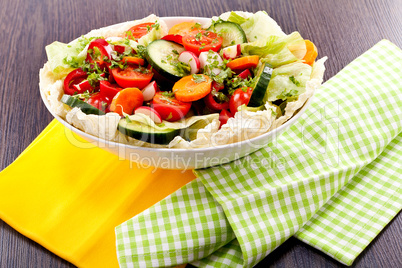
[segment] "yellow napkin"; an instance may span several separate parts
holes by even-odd
[[[119,160],[117,156],[93,146],[75,135],[54,119],[49,125],[14,162],[0,173],[0,217],[19,232],[42,245],[64,259],[80,267],[118,267],[115,245],[115,227],[164,198],[195,178],[191,171],[154,170],[154,168],[140,169],[125,160]]]

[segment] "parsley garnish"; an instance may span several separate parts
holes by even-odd
[[[174,98],[174,92],[170,91],[163,91],[161,94],[162,96],[170,98]]]
[[[206,81],[206,79],[204,75],[198,74],[193,74],[192,76],[192,80],[196,83],[201,83]]]
[[[289,79],[291,82],[297,86],[300,86],[300,82],[296,80],[294,76],[290,76]]]

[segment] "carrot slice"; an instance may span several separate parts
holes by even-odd
[[[181,35],[183,36],[193,31],[195,31],[199,29],[201,27],[197,27],[196,23],[194,22],[181,22],[183,23],[179,23],[170,28],[168,34],[171,35]]]
[[[136,65],[144,65],[145,62],[144,59],[138,57],[126,56],[127,57],[123,57],[122,61],[125,62]]]
[[[134,112],[135,108],[142,106],[143,102],[144,101],[142,92],[137,88],[125,88],[117,93],[113,99],[110,106],[110,111],[115,112],[123,116],[123,112],[130,115]]]
[[[259,56],[254,55],[252,56],[245,56],[231,61],[227,63],[227,67],[233,70],[244,70],[250,68],[255,68],[258,64],[259,60]]]
[[[211,89],[211,85],[212,81],[207,75],[199,74],[194,79],[193,75],[185,76],[175,83],[173,87],[173,91],[177,100],[185,102],[190,102],[195,101],[201,99],[210,93]]]
[[[318,52],[316,46],[309,40],[305,40],[306,47],[307,51],[306,54],[303,59],[304,60],[306,64],[312,65],[313,64],[315,60],[318,55]]]

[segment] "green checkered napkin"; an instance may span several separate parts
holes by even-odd
[[[116,227],[117,253],[121,267],[161,267],[190,262],[198,267],[252,267],[287,239],[293,235],[349,266],[360,253],[402,208],[402,107],[402,51],[388,41],[383,40],[350,64],[318,90],[307,112],[287,131],[266,147],[248,156],[225,165],[196,171],[197,179],[142,213]]]

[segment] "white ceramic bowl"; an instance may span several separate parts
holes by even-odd
[[[312,97],[305,103],[301,110],[283,125],[274,130],[248,140],[230,144],[213,147],[204,148],[186,149],[151,148],[128,145],[105,140],[86,133],[74,127],[58,116],[51,111],[50,106],[42,91],[41,92],[41,98],[52,115],[67,128],[74,132],[87,141],[99,147],[117,155],[121,158],[130,160],[140,166],[153,166],[158,168],[171,169],[193,169],[204,168],[223,164],[240,158],[256,151],[265,146],[284,131],[297,121],[300,116],[304,113],[308,106]],[[202,24],[208,22],[209,18],[189,17],[163,17],[169,28],[178,23],[185,21],[194,20]]]

